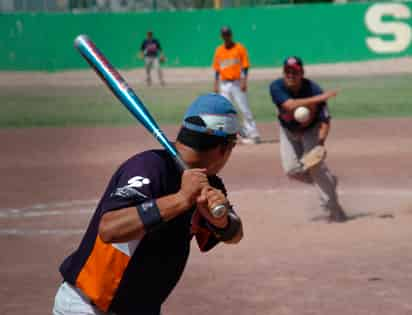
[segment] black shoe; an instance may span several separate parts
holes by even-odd
[[[331,210],[330,209],[330,214],[328,220],[329,222],[342,223],[347,221],[348,219],[347,215],[345,213],[342,208],[338,207],[338,208]]]

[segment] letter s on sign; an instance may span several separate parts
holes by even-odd
[[[365,23],[370,32],[380,35],[389,35],[395,38],[392,40],[384,40],[378,36],[374,37],[369,37],[365,40],[369,49],[377,53],[396,53],[401,52],[407,49],[412,39],[412,33],[411,28],[408,24],[403,22],[385,21],[381,20],[385,16],[391,16],[400,19],[408,19],[412,16],[409,7],[400,3],[382,3],[380,4],[376,4],[371,6],[366,13],[365,18]]]

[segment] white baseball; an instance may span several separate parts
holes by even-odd
[[[294,119],[299,122],[302,123],[303,123],[307,122],[310,118],[310,110],[306,107],[304,106],[300,106],[294,110]]]

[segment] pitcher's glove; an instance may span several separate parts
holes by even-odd
[[[162,54],[159,58],[160,63],[165,63],[166,61],[166,57],[163,55]]]
[[[311,150],[305,154],[303,156],[300,160],[301,165],[303,171],[307,171],[322,162],[326,157],[326,152],[327,154],[325,147],[321,145],[317,145]]]

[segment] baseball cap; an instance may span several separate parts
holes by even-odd
[[[232,33],[231,29],[229,29],[231,28],[227,26],[223,26],[221,29],[221,34],[224,35],[231,35]]]
[[[231,102],[226,97],[213,93],[199,96],[188,108],[184,116],[183,127],[192,131],[204,134],[225,137],[237,134],[239,131],[240,127],[237,113]]]
[[[296,56],[290,56],[285,59],[283,65],[284,69],[289,68],[295,69],[295,70],[304,72],[303,71],[303,64],[302,59]]]

